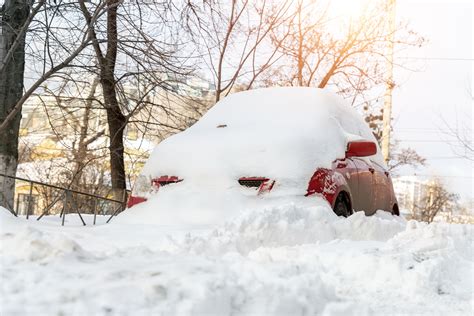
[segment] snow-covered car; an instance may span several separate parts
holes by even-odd
[[[288,87],[259,89],[232,94],[219,102],[191,127],[161,142],[155,149],[135,183],[128,204],[128,208],[156,197],[155,204],[159,204],[161,195],[167,190],[181,190],[181,194],[174,198],[173,203],[179,204],[204,192],[211,193],[207,199],[223,199],[222,206],[250,199],[270,199],[276,197],[292,198],[298,196],[319,196],[325,199],[338,216],[348,216],[355,211],[363,211],[369,216],[379,209],[399,215],[398,208],[390,176],[386,168],[375,138],[362,117],[338,96],[321,89]]]

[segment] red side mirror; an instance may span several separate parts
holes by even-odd
[[[346,158],[353,157],[363,157],[375,155],[377,152],[377,148],[375,143],[371,141],[352,141],[348,143],[346,153]]]

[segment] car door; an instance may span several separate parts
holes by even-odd
[[[390,201],[391,199],[391,195],[389,173],[385,170],[386,169],[375,162],[371,162],[374,169],[373,180],[373,192],[374,204],[375,210],[382,210],[391,211]]]
[[[356,174],[358,181],[358,190],[353,199],[356,204],[354,208],[357,211],[364,211],[368,215],[372,215],[375,211],[374,206],[374,200],[373,179],[374,169],[371,165],[369,160],[357,157],[353,157],[349,159],[352,160],[357,170]]]
[[[355,163],[350,159],[346,158],[344,159],[336,160],[333,165],[333,169],[337,172],[343,176],[349,188],[351,196],[351,202],[353,210],[359,210],[359,204],[360,204],[358,191],[359,189],[359,185],[358,172]]]

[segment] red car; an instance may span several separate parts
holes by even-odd
[[[233,196],[244,204],[247,199],[291,198],[298,196],[318,196],[324,198],[338,216],[348,216],[355,211],[363,211],[369,216],[379,209],[398,215],[399,211],[390,176],[385,166],[373,134],[360,115],[337,96],[321,89],[305,88],[266,88],[237,93],[229,96],[219,102],[194,125],[185,131],[168,138],[157,146],[136,182],[128,203],[128,207],[145,201],[153,195],[157,195],[157,204],[162,190],[186,190],[188,198],[210,192],[209,199]]]
[[[399,215],[399,211],[390,175],[384,166],[372,160],[368,161],[360,158],[377,155],[378,147],[374,141],[366,140],[348,142],[345,156],[334,161],[331,169],[318,169],[312,177],[308,185],[307,194],[322,194],[332,207],[335,213],[338,215],[347,217],[355,211],[364,211],[368,215],[374,214],[376,210],[384,210],[390,212],[395,215]]]

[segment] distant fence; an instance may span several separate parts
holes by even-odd
[[[3,184],[7,178],[15,182],[16,193],[14,199],[14,205],[8,210],[16,216],[23,215],[28,219],[34,215],[40,215],[35,219],[39,220],[46,215],[59,215],[61,219],[61,225],[64,225],[66,214],[77,214],[84,225],[86,225],[82,214],[93,214],[93,225],[96,224],[97,215],[108,216],[107,223],[116,215],[125,209],[128,191],[124,190],[121,194],[121,200],[115,199],[58,186],[0,173],[0,177],[3,177]],[[3,191],[1,187],[0,191]]]

